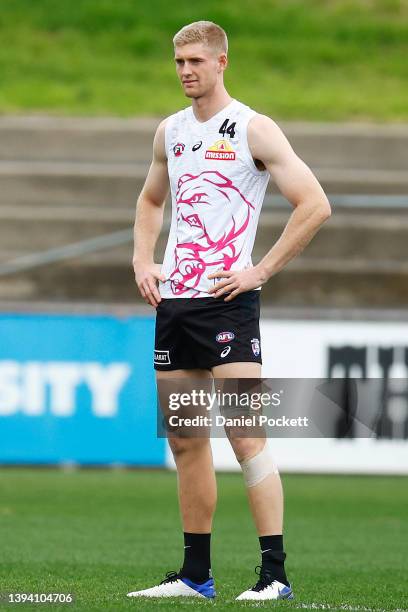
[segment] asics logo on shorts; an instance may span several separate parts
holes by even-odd
[[[231,349],[231,346],[227,346],[221,353],[220,355],[222,358],[226,357],[229,353]]]

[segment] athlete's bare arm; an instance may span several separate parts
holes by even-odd
[[[264,115],[256,115],[248,124],[248,143],[254,160],[261,162],[271,175],[283,196],[293,205],[294,209],[279,239],[257,265],[249,270],[217,272],[209,276],[209,278],[224,277],[225,280],[219,282],[210,291],[217,297],[227,292],[232,292],[224,301],[229,301],[241,292],[253,289],[263,284],[272,276],[277,273],[292,259],[304,249],[331,213],[330,204],[320,184],[308,166],[296,155],[284,134],[274,121]]]
[[[280,271],[288,262],[305,248],[323,223],[331,214],[330,205],[324,192],[318,181],[308,166],[296,155],[284,134],[274,121],[265,116],[257,115],[250,123],[248,130],[248,141],[254,160],[260,160],[268,170],[282,194],[293,206],[294,210],[280,238],[259,264],[265,269],[267,278]]]
[[[153,145],[153,159],[144,185],[137,202],[134,230],[134,247],[133,264],[136,282],[141,294],[145,301],[155,307],[161,300],[157,285],[157,279],[166,280],[160,272],[161,265],[154,263],[154,250],[162,227],[164,206],[169,189],[169,183],[167,165],[167,160],[165,152],[164,136],[166,119],[159,124],[156,132]]]

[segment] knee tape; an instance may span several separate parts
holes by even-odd
[[[243,460],[240,464],[242,470],[245,483],[247,487],[251,487],[255,486],[264,480],[264,479],[271,474],[279,474],[278,469],[274,462],[267,441],[262,450],[255,456],[247,460]]]

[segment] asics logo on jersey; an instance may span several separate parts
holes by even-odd
[[[201,148],[202,144],[202,141],[199,141],[199,142],[195,144],[192,148],[193,153],[194,152]]]

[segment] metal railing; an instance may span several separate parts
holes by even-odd
[[[129,228],[69,244],[39,252],[28,254],[0,264],[0,277],[12,275],[23,271],[101,251],[130,243],[133,239],[133,228]],[[408,196],[396,195],[335,194],[328,197],[334,208],[342,208],[349,209],[358,208],[379,210],[388,208],[404,210],[408,211]],[[287,208],[291,206],[284,197],[277,195],[266,197],[262,209],[269,211],[276,208]],[[163,231],[169,230],[169,222],[165,221],[163,225]]]
[[[133,229],[126,229],[106,234],[93,238],[35,253],[25,255],[4,263],[0,265],[0,277],[14,274],[19,272],[49,264],[73,258],[129,243],[133,238]]]

